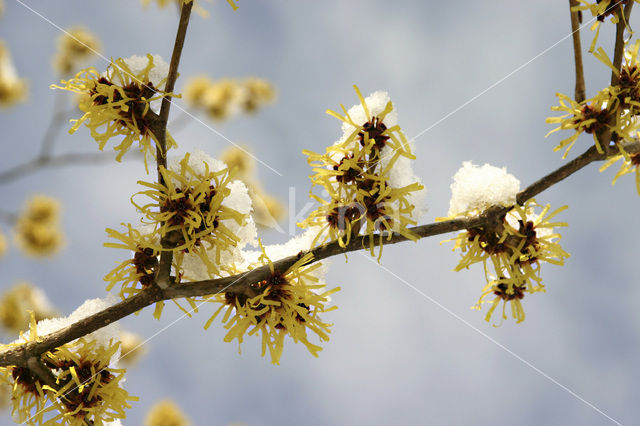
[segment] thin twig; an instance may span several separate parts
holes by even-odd
[[[36,341],[23,344],[0,352],[0,367],[14,365],[24,366],[29,357],[37,356],[108,325],[158,301],[184,297],[206,296],[223,291],[241,293],[247,291],[251,285],[268,278],[272,272],[268,264],[234,276],[202,281],[174,284],[165,290],[155,286],[151,286],[135,295],[86,318],[48,335],[41,337]],[[490,208],[478,217],[456,219],[417,226],[409,229],[420,238],[434,236],[476,227],[490,226],[510,209],[496,206]],[[604,154],[598,154],[594,147],[590,147],[587,151],[571,162],[548,174],[521,191],[516,197],[518,204],[522,204],[528,199],[536,195],[593,162],[605,159]],[[369,248],[369,235],[354,237],[346,247],[342,247],[335,241],[310,250],[314,258],[308,263],[313,263],[332,256]],[[284,272],[306,253],[301,253],[296,256],[292,256],[273,262],[274,270]],[[408,241],[408,238],[395,233],[390,239],[383,235],[383,244],[388,245]],[[625,145],[625,150],[630,153],[640,152],[640,141]],[[375,235],[372,241],[374,246],[379,246],[379,240]]]
[[[618,84],[621,67],[624,54],[624,34],[625,30],[629,24],[629,20],[632,7],[635,0],[631,0],[626,2],[624,9],[622,9],[622,5],[619,6],[623,16],[620,16],[616,25],[616,32],[614,50],[614,57],[612,63],[614,68],[611,74],[611,86],[614,86]],[[613,148],[610,143],[612,134],[611,127],[616,123],[616,117],[614,113],[609,120],[609,125],[601,132],[597,136],[601,147],[605,154],[610,155]]]
[[[611,85],[613,86],[619,83],[619,73],[624,55],[624,48],[625,42],[624,37],[624,33],[629,23],[630,14],[635,0],[631,0],[626,2],[623,12],[623,16],[619,17],[618,22],[616,25],[616,33],[614,49],[613,65],[616,71],[612,70],[611,79]]]
[[[192,7],[194,2],[186,3],[182,2],[181,13],[177,32],[164,90],[167,94],[173,92],[176,80],[178,76],[178,68],[183,48]],[[158,177],[158,184],[164,185],[164,179],[161,172],[161,168],[166,168],[167,148],[166,140],[167,132],[167,125],[171,103],[170,96],[165,96],[162,101],[159,118],[153,130],[157,141],[156,154]],[[173,257],[173,252],[170,250],[162,250],[155,278],[155,283],[162,288],[167,288],[170,274]],[[162,243],[163,247],[168,248],[167,238],[163,238]]]
[[[580,103],[585,100],[585,91],[586,93],[582,55],[580,32],[579,11],[571,11],[571,8],[579,5],[578,0],[569,0],[571,24],[572,32],[575,68],[576,78],[574,95],[576,102]]]

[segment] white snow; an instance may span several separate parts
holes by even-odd
[[[469,216],[476,216],[492,205],[510,206],[516,204],[516,196],[520,189],[520,181],[512,175],[506,172],[506,168],[500,168],[489,165],[478,166],[466,161],[454,176],[451,186],[452,194],[448,216],[452,217],[462,215]]]
[[[164,81],[168,76],[169,66],[160,55],[151,55],[153,59],[153,67],[149,70],[148,81],[138,81],[140,74],[149,64],[149,57],[134,55],[128,58],[122,59],[128,67],[132,75],[128,75],[128,79],[132,80],[140,84],[152,83],[154,87],[160,90],[164,90]],[[120,80],[119,73],[114,72],[113,65],[110,65],[102,75],[116,84],[124,84],[125,82]],[[122,69],[121,72],[128,74],[129,71]]]
[[[383,91],[376,91],[365,98],[365,103],[369,112],[369,116],[368,118],[361,103],[356,104],[348,110],[348,114],[356,125],[361,126],[367,122],[372,117],[377,116],[383,111],[390,100],[388,93]],[[397,124],[397,113],[394,108],[390,113],[385,116],[383,122],[388,128]],[[348,123],[343,122],[342,127],[344,134],[343,138],[345,138],[357,129]]]

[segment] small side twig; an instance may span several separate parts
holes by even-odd
[[[628,25],[632,8],[635,0],[627,1],[622,12],[623,16],[619,17],[618,22],[616,25],[616,32],[614,50],[613,66],[618,72],[612,70],[611,79],[611,86],[618,84],[619,80],[619,71],[620,71],[624,54],[624,48],[625,42],[624,37],[624,33]]]
[[[575,68],[576,78],[574,95],[577,102],[579,103],[585,100],[586,92],[582,57],[582,53],[580,33],[580,24],[579,11],[571,11],[571,8],[579,5],[578,0],[569,0],[573,44]]]
[[[619,82],[620,72],[624,55],[624,48],[625,44],[624,35],[625,30],[629,24],[630,14],[635,0],[631,1],[627,0],[623,10],[621,4],[620,7],[623,16],[619,17],[618,23],[616,25],[616,32],[614,50],[614,55],[612,63],[614,68],[611,74],[611,78],[610,82],[611,86],[617,85]],[[612,134],[611,127],[615,122],[616,116],[612,115],[609,120],[609,126],[597,136],[603,151],[607,155],[611,154],[613,148],[610,143]]]

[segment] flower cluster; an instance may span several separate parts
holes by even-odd
[[[412,172],[409,160],[416,159],[412,152],[412,146],[397,124],[397,116],[386,92],[376,92],[365,99],[355,86],[360,103],[348,111],[343,107],[344,116],[332,111],[326,111],[342,121],[343,136],[323,154],[304,151],[314,172],[311,177],[312,185],[320,187],[329,194],[330,201],[311,193],[311,197],[322,204],[300,225],[304,227],[317,226],[322,229],[317,238],[317,242],[323,243],[329,238],[338,240],[341,246],[348,244],[351,237],[362,232],[370,237],[369,244],[372,254],[374,246],[374,233],[378,233],[381,246],[384,230],[389,238],[396,232],[415,241],[416,237],[409,229],[408,225],[414,225],[422,212],[420,205],[425,191],[419,180]]]
[[[485,318],[488,322],[499,303],[503,303],[502,319],[506,319],[505,309],[507,302],[511,304],[512,316],[519,322],[524,321],[525,315],[520,301],[526,293],[544,292],[541,275],[541,263],[545,262],[560,265],[564,264],[564,259],[569,256],[557,242],[561,236],[552,229],[567,223],[551,222],[551,219],[566,208],[566,206],[550,212],[550,205],[542,206],[531,199],[522,206],[515,205],[501,220],[496,226],[472,228],[462,232],[455,237],[455,249],[460,249],[463,255],[455,270],[466,268],[475,263],[483,262],[487,284],[484,288],[477,306],[478,310],[490,295],[496,296],[490,301],[491,306]],[[493,268],[489,273],[488,262]]]
[[[611,24],[617,24],[622,18],[624,20],[623,7],[630,1],[640,2],[639,0],[597,0],[594,2],[587,0],[578,0],[579,5],[572,7],[571,10],[580,12],[582,11],[589,10],[592,16],[596,18],[594,23],[591,27],[591,31],[596,31],[588,52],[593,52],[599,35],[600,25],[604,22],[607,17],[611,17]]]
[[[246,188],[240,181],[233,181],[226,165],[198,151],[192,154],[187,153],[180,161],[172,161],[167,169],[160,167],[164,183],[138,182],[149,189],[136,193],[147,197],[151,201],[145,205],[134,204],[150,223],[155,226],[160,237],[173,243],[171,249],[180,257],[181,253],[197,253],[212,274],[219,275],[221,271],[230,272],[220,260],[222,253],[230,251],[240,243],[242,233],[240,229],[250,224],[249,214],[251,207]],[[230,207],[235,204],[239,209]]]
[[[191,107],[203,110],[211,120],[224,120],[240,112],[251,113],[255,112],[264,105],[271,103],[275,100],[276,95],[275,88],[267,81],[261,78],[253,77],[242,79],[222,79],[215,81],[206,76],[190,78],[185,87],[184,94],[185,99]]]
[[[324,306],[329,302],[329,296],[340,289],[325,290],[325,284],[321,282],[324,271],[320,262],[305,266],[314,257],[310,254],[303,256],[284,272],[275,270],[274,266],[264,249],[256,267],[268,264],[271,272],[268,278],[251,286],[250,291],[240,293],[232,290],[224,293],[215,295],[208,300],[217,303],[222,303],[220,307],[206,323],[205,328],[209,327],[216,317],[223,311],[222,321],[228,331],[224,339],[227,343],[237,339],[239,346],[243,341],[245,334],[251,335],[260,334],[262,343],[262,356],[268,351],[274,364],[278,364],[283,350],[284,340],[287,335],[296,343],[300,342],[304,344],[312,355],[316,356],[322,348],[310,342],[306,330],[312,331],[321,341],[328,341],[331,325],[322,321],[319,315],[337,308]]]
[[[546,118],[547,123],[560,124],[557,128],[550,131],[547,136],[559,130],[574,130],[573,135],[561,141],[553,150],[557,151],[567,147],[562,157],[565,158],[579,137],[583,133],[591,134],[598,152],[602,153],[610,147],[609,142],[600,139],[608,134],[613,142],[618,143],[624,140],[630,140],[635,136],[638,126],[630,110],[621,111],[617,96],[613,91],[608,88],[601,91],[593,98],[578,102],[561,93],[557,94],[560,105],[552,107],[552,110],[565,112],[562,116]]]
[[[117,328],[113,325],[45,353],[32,364],[0,368],[0,378],[12,387],[13,417],[19,422],[29,425],[56,424],[80,426],[86,424],[102,425],[125,417],[125,409],[130,407],[129,402],[138,399],[130,396],[122,387],[125,370],[117,368],[116,364],[120,351],[117,339]],[[108,302],[95,299],[86,302],[67,318],[59,318],[41,321],[37,325],[33,315],[28,334],[21,334],[21,339],[4,347],[9,348],[22,343],[35,341],[41,336],[57,330],[67,325],[108,306]]]
[[[101,49],[100,42],[96,36],[88,30],[82,27],[73,27],[66,30],[58,39],[58,48],[55,56],[53,62],[54,69],[63,76],[71,73],[77,68],[79,64],[89,59]]]
[[[552,218],[567,207],[558,209],[551,213],[549,205],[542,207],[532,199],[520,206],[515,202],[520,185],[519,181],[504,170],[486,164],[480,168],[466,161],[454,177],[448,218],[440,218],[440,220],[463,217],[477,217],[492,206],[506,207],[505,212],[493,222],[481,227],[474,227],[461,232],[452,239],[455,243],[453,250],[459,249],[463,255],[455,270],[459,271],[477,263],[483,263],[487,283],[483,289],[482,294],[476,308],[480,308],[481,304],[490,302],[491,306],[485,318],[488,322],[501,301],[503,305],[502,319],[506,319],[506,306],[508,302],[511,306],[512,316],[520,323],[525,317],[521,302],[525,294],[545,291],[541,282],[540,265],[544,262],[561,265],[568,256],[556,241],[561,237],[553,231],[553,227],[566,226],[565,223],[551,222]],[[495,296],[492,301],[485,300],[491,296]]]
[[[617,75],[617,83],[601,91],[593,98],[579,103],[562,94],[558,94],[560,101],[560,106],[552,107],[552,110],[565,111],[565,115],[558,117],[551,117],[546,120],[550,123],[557,123],[561,125],[550,132],[567,129],[574,130],[574,134],[568,138],[562,140],[554,150],[558,150],[566,147],[563,159],[582,133],[592,134],[596,147],[600,153],[606,153],[611,156],[604,166],[600,168],[601,171],[618,161],[622,160],[622,165],[613,182],[623,175],[637,170],[637,166],[640,161],[636,152],[628,152],[626,146],[637,141],[640,128],[640,122],[637,118],[640,114],[640,63],[638,59],[638,52],[640,48],[640,39],[632,47],[625,49],[623,62],[620,70],[616,69],[602,48],[593,54]],[[616,148],[617,154],[611,155],[609,148]],[[609,141],[603,140],[607,136]],[[640,183],[638,189],[640,194]]]
[[[168,71],[168,65],[160,56],[147,54],[146,57],[135,56],[125,59],[120,58],[112,62],[104,73],[100,74],[93,68],[88,68],[76,74],[75,78],[62,82],[62,86],[53,85],[52,87],[67,90],[81,95],[78,108],[85,114],[74,123],[69,133],[74,133],[83,123],[90,129],[91,135],[98,143],[101,150],[111,138],[122,137],[120,143],[113,148],[118,152],[116,160],[120,161],[122,157],[130,148],[134,142],[138,143],[140,151],[146,154],[153,154],[151,141],[157,144],[157,137],[152,130],[159,102],[163,97],[176,95],[163,91]],[[175,146],[175,142],[167,132],[167,149]]]
[[[53,198],[41,195],[37,195],[30,198],[27,202],[25,208],[19,216],[15,226],[15,240],[17,245],[27,254],[33,256],[49,256],[55,253],[62,247],[64,239],[60,229],[60,206],[58,201]]]
[[[11,59],[10,53],[4,42],[0,39],[0,107],[10,107],[25,99],[27,94],[27,85],[25,80],[18,77],[15,68]]]
[[[168,168],[160,167],[163,183],[138,182],[147,189],[137,193],[132,199],[139,212],[143,214],[146,225],[138,229],[126,224],[126,233],[108,229],[108,235],[120,242],[105,243],[105,246],[130,250],[134,255],[121,263],[105,277],[108,291],[117,284],[121,285],[120,296],[126,298],[152,285],[155,281],[160,253],[165,250],[173,252],[173,269],[177,281],[184,279],[203,279],[236,273],[236,265],[242,247],[255,239],[256,229],[250,214],[252,208],[247,189],[241,181],[232,180],[227,165],[198,151],[192,154],[187,153],[183,158],[170,160]],[[154,317],[159,318],[164,302],[158,302]],[[149,202],[137,204],[138,197],[144,197]],[[193,300],[187,299],[193,307]]]

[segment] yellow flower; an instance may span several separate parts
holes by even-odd
[[[119,360],[122,363],[127,366],[131,366],[137,363],[147,350],[142,339],[137,335],[133,333],[125,331],[120,331],[121,352],[121,356]]]
[[[416,223],[420,211],[416,207],[424,188],[413,174],[408,160],[415,159],[411,151],[411,145],[398,125],[393,105],[385,92],[376,92],[366,99],[354,85],[361,104],[347,111],[343,106],[344,116],[332,111],[326,111],[343,122],[343,137],[323,154],[304,151],[315,174],[311,176],[312,186],[319,186],[329,194],[331,200],[326,200],[311,193],[311,197],[322,204],[299,226],[306,227],[318,227],[323,230],[316,237],[316,243],[322,243],[329,239],[337,239],[342,247],[348,244],[352,235],[358,235],[361,230],[370,237],[370,249],[373,255],[374,233],[379,233],[380,245],[382,241],[382,232],[386,231],[389,239],[395,232],[413,240],[418,239],[407,227]]]
[[[144,426],[189,426],[191,423],[187,417],[176,403],[170,400],[165,400],[159,402],[152,406],[145,419]]]
[[[491,305],[485,317],[485,321],[489,322],[495,310],[502,301],[503,307],[501,316],[502,320],[507,319],[506,308],[508,303],[511,307],[511,314],[518,324],[525,320],[525,313],[521,301],[524,297],[527,291],[532,293],[538,291],[544,291],[544,287],[542,286],[528,288],[526,284],[518,284],[509,281],[505,283],[503,279],[491,280],[483,289],[480,301],[475,308],[480,310],[480,303],[491,303]],[[483,300],[492,294],[495,296],[490,302]]]
[[[10,56],[9,51],[4,42],[0,39],[0,107],[10,107],[25,99],[27,94],[27,85],[26,80],[18,77]]]
[[[312,254],[307,254],[284,272],[276,271],[271,261],[263,250],[260,260],[261,264],[270,264],[271,274],[267,279],[252,285],[251,294],[228,292],[211,297],[210,301],[222,304],[205,325],[206,330],[218,315],[226,309],[222,317],[222,321],[228,331],[224,339],[227,343],[237,339],[240,347],[245,334],[252,335],[260,334],[262,343],[262,357],[268,350],[273,363],[278,364],[283,351],[284,340],[287,335],[296,343],[300,342],[304,344],[312,355],[317,356],[322,348],[308,340],[307,330],[312,331],[321,341],[328,341],[331,324],[324,323],[319,317],[321,313],[331,311],[337,307],[328,308],[324,305],[329,302],[329,296],[340,288],[326,291],[318,276],[322,267],[321,263],[305,266],[312,258]]]
[[[0,367],[0,385],[3,387],[8,386],[11,390],[10,398],[12,409],[11,414],[14,421],[29,425],[41,425],[43,422],[47,400],[43,386],[38,377],[25,367],[14,366],[12,367]],[[2,345],[2,349],[9,349],[12,345]]]
[[[587,0],[577,0],[581,4],[572,8],[571,11],[578,11],[589,10],[596,19],[594,23],[591,27],[591,31],[596,30],[596,33],[590,46],[589,52],[593,52],[599,35],[600,26],[607,16],[611,16],[611,21],[613,24],[617,24],[621,15],[624,19],[622,12],[623,6],[627,1],[615,0],[598,0],[594,3]]]
[[[640,62],[638,59],[638,53],[640,46],[640,39],[630,48],[624,50],[624,60],[619,71],[615,68],[603,49],[600,48],[595,56],[612,69],[618,75],[619,80],[616,86],[616,91],[621,107],[625,109],[631,109],[631,114],[636,115],[640,114]]]
[[[73,27],[66,30],[64,34],[59,37],[58,42],[58,49],[53,61],[54,69],[63,75],[67,75],[76,69],[79,63],[89,59],[101,49],[100,42],[96,36],[88,30],[82,27]]]
[[[10,384],[6,382],[1,378],[2,374],[0,371],[0,411],[6,410],[11,406],[12,388]]]
[[[4,292],[0,301],[0,322],[4,328],[11,332],[17,333],[28,328],[30,316],[31,311],[37,321],[55,316],[56,312],[52,307],[48,299],[42,290],[26,282],[20,282]]]
[[[242,89],[240,96],[239,102],[244,111],[249,112],[254,112],[263,105],[273,102],[277,96],[274,87],[266,80],[255,77],[246,78],[242,83]]]
[[[235,11],[239,8],[235,3],[240,0],[227,0],[228,3],[233,9]]]
[[[114,344],[107,348],[100,346],[94,341],[81,338],[74,343],[65,345],[43,355],[43,362],[56,375],[57,391],[45,385],[45,389],[52,393],[53,407],[59,412],[49,421],[69,425],[80,426],[86,424],[86,420],[99,424],[125,418],[125,409],[131,408],[130,401],[136,401],[137,397],[131,397],[120,385],[126,369],[110,367],[111,360],[116,354],[119,349],[119,344]]]
[[[54,88],[63,89],[82,95],[79,107],[85,114],[70,128],[70,133],[74,133],[83,123],[90,129],[92,137],[98,142],[100,151],[112,137],[122,137],[121,142],[113,148],[118,152],[116,160],[121,161],[122,157],[136,141],[141,152],[145,153],[145,167],[146,165],[146,154],[153,154],[152,141],[157,144],[156,135],[152,132],[150,117],[156,103],[166,96],[176,96],[163,91],[169,66],[159,56],[147,54],[146,57],[133,56],[127,59],[120,58],[112,62],[105,73],[101,75],[93,68],[88,68],[76,74],[75,78],[62,82],[62,86],[51,85]],[[176,146],[175,140],[167,133],[167,149]]]
[[[248,147],[241,147],[233,146],[224,150],[220,155],[220,159],[226,164],[236,177],[244,181],[248,178],[252,178],[255,170],[255,161],[253,157],[249,155]]]
[[[561,237],[559,233],[553,231],[553,227],[568,226],[562,222],[551,222],[551,219],[567,207],[562,207],[550,213],[550,205],[543,207],[531,199],[522,206],[514,205],[497,227],[471,228],[458,234],[453,240],[455,244],[453,250],[460,249],[462,257],[455,270],[466,269],[473,264],[482,262],[487,282],[476,308],[480,309],[481,303],[486,303],[485,298],[492,294],[496,296],[486,317],[488,322],[499,301],[511,302],[514,316],[520,323],[525,317],[520,301],[526,293],[544,291],[540,270],[542,262],[563,265],[568,255],[557,242]],[[541,209],[540,213],[535,214],[537,209]],[[488,271],[491,265],[492,271]]]
[[[129,402],[138,399],[130,396],[120,385],[125,373],[124,369],[115,368],[112,364],[119,350],[119,342],[100,342],[89,335],[44,353],[38,361],[55,383],[47,384],[28,367],[14,366],[0,368],[0,379],[12,385],[13,416],[15,420],[29,425],[56,424],[79,426],[88,423],[97,425],[125,417],[125,408],[131,408]],[[32,316],[28,335],[21,334],[21,339],[16,343],[5,345],[5,349],[16,346],[19,342],[32,342],[37,340],[39,335],[34,315]]]
[[[198,76],[196,77],[192,77],[188,79],[184,89],[184,99],[191,107],[198,108],[204,106],[204,101],[207,90],[213,83],[209,77],[205,76]]]
[[[169,169],[161,168],[165,184],[142,182],[138,183],[150,189],[136,193],[147,197],[152,201],[144,205],[134,204],[157,229],[160,236],[171,240],[179,271],[180,259],[186,253],[196,253],[207,266],[210,272],[217,275],[222,271],[235,272],[232,265],[221,264],[220,259],[223,252],[229,251],[238,245],[240,239],[238,235],[239,228],[245,226],[249,220],[250,202],[248,195],[239,201],[240,211],[227,204],[236,200],[234,191],[247,191],[240,182],[233,181],[225,164],[198,152],[192,155],[188,153],[178,162],[173,162]]]
[[[110,291],[116,284],[121,283],[120,296],[124,299],[139,292],[141,290],[147,288],[153,284],[155,277],[155,270],[158,264],[159,248],[159,241],[157,237],[152,234],[146,234],[128,224],[123,224],[127,229],[126,233],[122,233],[110,228],[106,229],[108,236],[120,242],[103,243],[105,247],[120,248],[133,252],[132,258],[122,262],[114,269],[105,276],[104,280],[108,282],[107,291]]]
[[[615,155],[608,159],[605,163],[599,170],[603,171],[618,161],[622,161],[621,165],[612,182],[612,185],[615,184],[619,177],[631,173],[635,171],[635,179],[637,192],[640,196],[640,153],[637,153],[629,155],[625,153],[623,154]]]
[[[162,249],[158,233],[151,227],[145,227],[144,231],[134,228],[129,224],[123,224],[127,228],[126,233],[119,232],[113,229],[107,228],[106,231],[109,237],[120,241],[104,243],[104,247],[119,248],[133,252],[131,258],[120,263],[103,278],[108,284],[105,290],[109,291],[118,284],[120,285],[119,295],[123,300],[136,294],[154,284],[156,272],[159,260],[159,254]],[[160,319],[165,304],[163,300],[155,303],[153,315],[155,319]],[[178,307],[190,316],[190,315],[176,300],[172,300]],[[191,297],[186,299],[195,309],[195,303]]]
[[[59,229],[59,217],[60,205],[58,201],[50,197],[37,195],[32,197],[27,201],[25,209],[21,213],[15,225],[15,239],[17,244],[26,254],[34,256],[49,256],[55,253],[62,247],[64,240],[63,235]]]
[[[611,140],[619,146],[619,142],[624,140],[631,141],[636,135],[639,124],[634,117],[635,112],[624,108],[619,97],[619,90],[615,87],[610,87],[601,91],[593,98],[579,103],[565,95],[558,93],[560,106],[553,106],[552,110],[566,112],[561,116],[547,118],[546,122],[561,124],[556,128],[550,131],[546,136],[559,130],[573,130],[574,134],[560,142],[554,149],[554,152],[566,147],[562,158],[566,157],[578,138],[583,133],[592,134],[597,151],[603,154],[604,150],[599,138],[606,130],[610,131]],[[608,147],[609,141],[605,141]]]
[[[60,217],[60,211],[61,209],[59,201],[52,197],[41,195],[34,195],[27,200],[25,209],[21,217],[27,220],[44,224],[54,224],[58,222]]]

